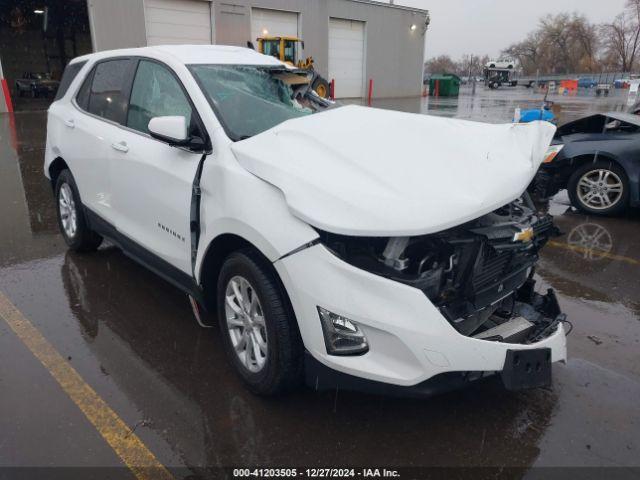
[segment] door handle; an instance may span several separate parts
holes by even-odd
[[[75,123],[73,119],[69,119],[64,121],[65,125],[70,128],[74,128],[75,127]]]
[[[124,153],[128,152],[129,148],[126,143],[127,142],[121,141],[123,142],[116,143],[112,143],[111,145],[114,149]]]

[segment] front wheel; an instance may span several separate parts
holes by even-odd
[[[102,241],[102,237],[90,229],[88,225],[85,217],[77,187],[73,176],[69,170],[63,170],[58,177],[56,181],[55,193],[57,204],[58,224],[62,235],[65,241],[71,250],[82,252],[97,250]]]
[[[299,384],[302,377],[303,348],[296,321],[286,294],[276,278],[276,274],[271,265],[252,250],[244,250],[230,254],[224,262],[218,279],[217,290],[217,312],[225,349],[237,372],[252,391],[262,395],[272,395],[291,389]]]
[[[618,165],[610,161],[602,160],[586,164],[574,171],[569,180],[567,188],[571,203],[579,209],[587,213],[603,215],[609,215],[618,213],[625,209],[629,199],[629,183],[625,171]]]
[[[319,77],[312,83],[312,88],[320,97],[324,98],[328,98],[330,89],[329,84],[324,78]]]

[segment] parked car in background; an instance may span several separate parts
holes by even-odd
[[[540,197],[549,197],[566,188],[573,206],[589,214],[607,215],[619,213],[629,206],[640,206],[640,116],[629,113],[612,112],[604,114],[596,114],[565,124],[558,128],[548,155],[530,188]]]
[[[21,76],[23,77],[16,80],[15,84],[18,96],[22,97],[27,95],[33,97],[44,96],[46,97],[55,95],[60,83],[59,81],[52,78],[50,73],[42,72],[26,72]]]
[[[592,88],[597,87],[598,83],[597,79],[590,77],[583,77],[578,79],[578,87],[581,88]]]
[[[550,385],[552,362],[566,361],[565,317],[552,290],[536,293],[534,273],[539,251],[556,231],[551,217],[537,210],[526,192],[556,128],[547,122],[495,125],[356,106],[332,108],[309,88],[309,72],[297,70],[274,58],[238,47],[172,45],[96,53],[73,60],[63,78],[65,86],[49,109],[44,170],[54,189],[61,235],[72,250],[95,251],[105,237],[190,296],[198,321],[201,306],[214,311],[229,361],[252,391],[271,395],[306,382],[315,389],[353,388],[386,393],[427,394],[463,386],[497,372],[508,390]]]

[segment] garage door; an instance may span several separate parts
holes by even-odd
[[[210,2],[202,0],[145,0],[145,11],[148,45],[175,44],[211,44],[211,27]]]
[[[355,98],[364,96],[364,83],[363,79],[364,71],[364,22],[344,19],[330,18],[329,23],[329,79],[335,79],[335,96],[341,98]]]
[[[251,39],[254,43],[258,37],[265,36],[265,31],[267,36],[298,36],[298,14],[294,12],[257,8],[251,8]]]

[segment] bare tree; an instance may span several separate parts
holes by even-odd
[[[598,67],[597,54],[599,46],[598,29],[583,16],[576,14],[561,13],[557,15],[547,15],[542,18],[537,29],[527,35],[524,41],[512,45],[504,50],[504,54],[517,59],[523,71],[528,74],[534,74],[537,70],[548,73],[566,73],[580,71],[597,71]]]
[[[601,26],[601,32],[603,40],[605,61],[610,65],[625,72],[630,72],[634,65],[640,44],[640,0],[628,0],[624,11],[617,15],[611,23],[606,23]]]
[[[540,47],[539,32],[532,32],[521,42],[512,45],[503,51],[504,55],[517,60],[524,73],[533,74],[540,67],[540,63],[539,59],[540,55]]]
[[[429,60],[425,63],[425,71],[431,74],[440,73],[458,73],[458,67],[456,63],[450,56],[446,55],[440,55],[440,56],[433,58]]]

